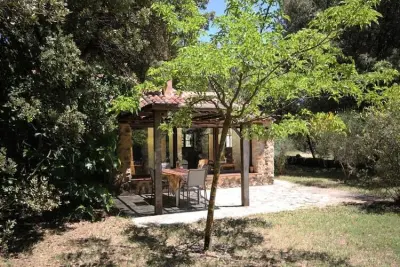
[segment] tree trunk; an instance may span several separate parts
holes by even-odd
[[[315,159],[316,157],[315,152],[311,139],[309,135],[307,135],[307,142],[311,153],[313,158]]]
[[[231,125],[231,116],[229,112],[224,121],[223,127],[222,129],[220,141],[218,147],[216,161],[214,164],[214,170],[212,183],[211,188],[211,192],[209,202],[207,218],[205,231],[204,250],[209,250],[211,246],[211,236],[213,228],[215,203],[217,187],[220,173],[220,161],[226,141],[226,137],[229,129]]]

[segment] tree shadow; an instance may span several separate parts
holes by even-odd
[[[341,170],[337,169],[316,169],[308,168],[290,167],[282,176],[301,178],[304,177],[305,181],[298,180],[294,181],[294,183],[306,186],[312,186],[322,188],[340,188],[342,186],[352,187],[356,189],[372,190],[380,190],[385,188],[385,185],[381,183],[378,179],[361,179],[356,177],[346,178]],[[321,181],[315,180],[307,180],[307,178],[319,178]]]
[[[381,214],[392,213],[400,215],[400,207],[396,202],[392,201],[387,201],[384,200],[380,201],[374,201],[367,203],[361,203],[363,204],[357,203],[347,203],[344,205],[349,206],[355,207],[357,208],[361,211],[370,214]]]
[[[148,255],[147,264],[149,266],[174,266],[182,264],[187,265],[193,264],[194,258],[190,255],[193,253],[200,253],[202,248],[201,245],[201,240],[203,236],[203,232],[199,229],[193,228],[189,225],[183,224],[174,224],[172,225],[162,225],[164,226],[151,225],[145,228],[140,228],[133,226],[129,227],[125,232],[130,242],[138,243],[143,247],[152,252]]]
[[[8,254],[17,254],[23,252],[30,252],[33,246],[37,243],[43,240],[45,230],[52,234],[59,234],[68,230],[70,228],[65,225],[65,218],[62,217],[55,214],[46,213],[42,216],[34,217],[30,217],[23,220],[19,220],[16,224],[13,230],[14,230],[12,238],[8,244]],[[55,217],[50,217],[53,215]]]
[[[204,228],[205,222],[202,221],[191,225],[183,224],[161,225],[163,226],[154,225],[144,228],[140,228],[133,226],[128,228],[125,233],[131,242],[138,242],[147,248],[152,252],[149,256],[147,263],[150,266],[166,266],[189,265],[193,264],[195,260],[203,255],[203,246]],[[263,236],[253,230],[257,227],[271,227],[271,225],[260,219],[230,219],[226,220],[216,220],[214,226],[214,240],[213,251],[219,253],[232,253],[238,249],[249,249],[253,246],[261,244],[264,240]]]
[[[302,266],[310,266],[307,264],[303,265],[305,261],[309,262],[315,266],[319,266],[322,262],[324,266],[340,266],[349,267],[354,266],[349,263],[349,258],[335,257],[327,253],[323,252],[316,252],[301,250],[291,249],[286,250],[267,250],[263,251],[263,255],[256,259],[251,260],[256,263],[264,263],[263,267],[264,266],[285,266],[289,263],[296,264],[296,263]]]
[[[91,237],[89,238],[81,238],[70,241],[70,245],[79,249],[79,250],[75,252],[64,253],[60,257],[63,262],[62,266],[108,266],[106,267],[119,266],[113,261],[115,252],[114,248],[110,245],[111,241],[110,239],[104,239]],[[121,253],[121,251],[118,252]]]
[[[323,262],[329,266],[351,266],[346,258],[339,258],[323,252],[316,252],[292,249],[286,250],[276,250],[269,248],[269,244],[262,232],[272,227],[271,223],[258,218],[241,218],[235,219],[216,220],[214,224],[212,252],[203,253],[204,221],[189,225],[185,224],[161,225],[154,225],[144,228],[139,228],[135,226],[129,227],[125,232],[130,242],[137,243],[148,251],[146,266],[190,266],[197,262],[205,266],[213,266],[220,264],[222,260],[227,266],[280,266],[289,263],[301,263],[305,261]]]
[[[343,180],[345,177],[343,173],[340,169],[332,168],[317,168],[303,167],[299,167],[289,166],[282,175],[285,176],[297,176],[295,177],[302,176],[316,178],[324,178],[334,180]]]

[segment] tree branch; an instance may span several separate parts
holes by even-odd
[[[226,100],[224,91],[221,85],[216,80],[216,79],[211,76],[210,78],[209,76],[209,83],[213,86],[211,86],[221,104],[226,108],[228,108],[228,105],[226,104]],[[214,86],[214,84],[220,89],[220,92]],[[221,91],[223,95],[222,94],[222,97],[220,93]]]
[[[231,108],[232,108],[240,93],[242,85],[243,77],[243,73],[239,74],[239,79],[237,88],[235,93],[229,106]]]

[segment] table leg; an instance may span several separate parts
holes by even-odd
[[[179,207],[179,203],[180,193],[180,189],[178,189],[175,191],[176,201],[176,206]]]

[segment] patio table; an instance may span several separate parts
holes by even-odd
[[[176,204],[177,208],[179,205],[180,189],[181,187],[186,181],[189,170],[181,168],[177,168],[173,169],[162,169],[162,174],[166,176],[168,180],[169,186],[175,194],[176,198]]]

